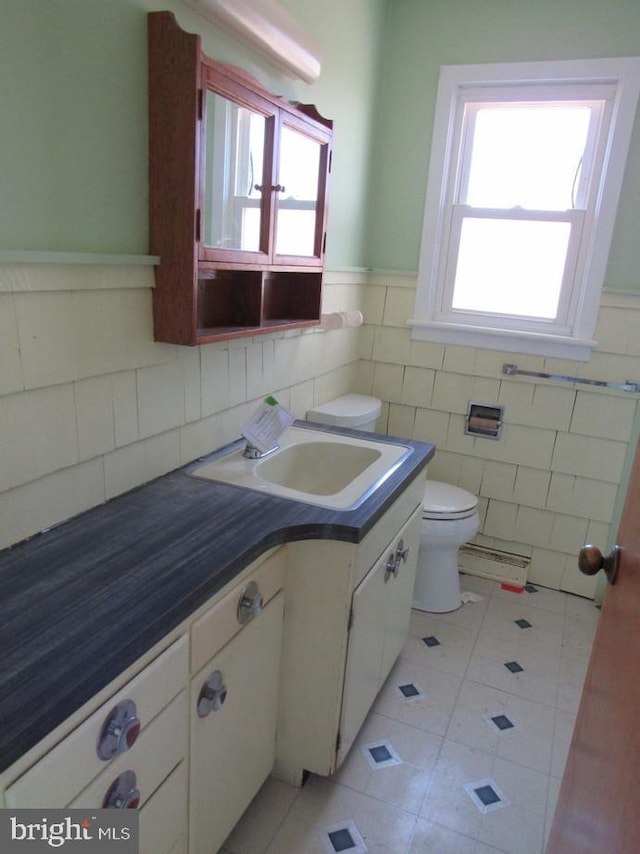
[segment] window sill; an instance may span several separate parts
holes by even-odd
[[[592,351],[598,344],[595,340],[548,334],[480,327],[461,324],[446,323],[414,318],[408,321],[413,339],[517,353],[572,359],[580,361],[589,361]]]

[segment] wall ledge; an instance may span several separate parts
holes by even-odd
[[[153,256],[107,256],[87,254],[63,253],[4,253],[0,251],[0,294],[27,294],[31,293],[135,289],[151,289],[155,287]]]
[[[20,263],[66,265],[72,264],[129,266],[134,265],[158,265],[160,260],[159,256],[141,255],[130,255],[45,251],[21,250],[0,250],[0,264],[16,264]]]

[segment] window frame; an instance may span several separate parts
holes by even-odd
[[[617,209],[640,89],[640,57],[441,67],[438,91],[424,214],[414,317],[408,321],[414,339],[462,344],[493,349],[587,360],[597,343],[593,338]],[[459,221],[463,206],[456,203],[465,178],[460,169],[463,153],[469,154],[469,141],[462,136],[464,104],[514,102],[524,99],[557,101],[600,100],[607,96],[608,102],[598,120],[604,128],[595,150],[593,175],[581,175],[579,192],[587,201],[585,213],[573,210],[556,212],[561,219],[585,219],[579,233],[572,224],[568,255],[576,267],[570,285],[563,282],[557,319],[551,320],[485,312],[451,310],[452,274],[449,262],[449,282],[445,282],[452,226]],[[505,218],[536,218],[536,212],[520,211]],[[474,215],[489,209],[473,208]],[[490,209],[503,214],[508,209]],[[587,144],[593,147],[592,136]]]

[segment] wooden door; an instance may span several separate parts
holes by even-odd
[[[619,572],[615,585],[608,584],[587,674],[546,854],[635,854],[640,851],[640,443],[636,454],[618,533],[620,552]]]

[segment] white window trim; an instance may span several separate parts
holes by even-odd
[[[597,343],[593,338],[621,188],[640,89],[640,57],[456,66],[442,66],[440,75],[426,196],[414,317],[408,321],[414,339],[467,345],[492,349],[587,360]],[[544,82],[554,84],[614,84],[616,89],[611,126],[605,156],[606,181],[599,197],[594,225],[590,230],[581,293],[574,306],[568,327],[554,326],[555,331],[544,332],[523,328],[492,328],[482,324],[451,322],[438,320],[438,289],[435,284],[440,273],[447,218],[443,213],[447,208],[449,182],[453,180],[452,148],[455,138],[456,107],[460,90],[508,83],[517,85]]]

